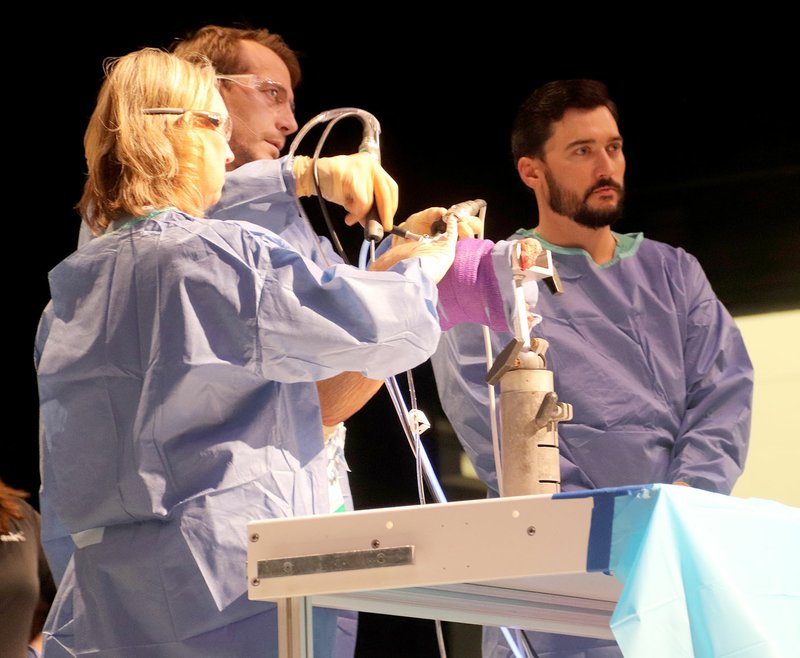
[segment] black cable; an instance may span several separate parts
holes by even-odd
[[[331,242],[345,264],[351,264],[338,237],[328,210],[328,205],[326,201],[323,197],[320,189],[317,168],[317,163],[323,146],[334,125],[343,118],[352,115],[344,114],[334,118],[329,121],[318,142],[312,158],[312,170],[314,185],[319,206],[331,237]]]

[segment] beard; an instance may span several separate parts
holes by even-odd
[[[576,194],[560,186],[553,177],[548,166],[544,171],[550,194],[549,204],[552,211],[558,214],[568,217],[580,225],[594,229],[612,225],[622,217],[623,212],[624,190],[623,186],[609,178],[598,180],[584,195],[582,199]],[[593,209],[588,204],[588,199],[595,190],[603,187],[611,187],[618,191],[619,199],[615,207],[607,209]]]

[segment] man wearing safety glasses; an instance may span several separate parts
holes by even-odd
[[[281,157],[287,138],[299,129],[294,114],[294,89],[300,81],[301,73],[297,57],[280,36],[263,29],[243,29],[208,25],[175,44],[174,53],[190,59],[198,55],[208,58],[217,70],[220,92],[232,119],[231,149],[234,154],[219,203],[208,211],[209,216],[219,219],[243,220],[260,225],[277,233],[301,253],[322,267],[343,263],[327,239],[316,235],[299,213],[292,193],[299,197],[314,194],[309,157]],[[382,385],[382,381],[367,379],[357,372],[345,372],[329,379],[315,382],[326,440],[324,453],[328,458],[329,510],[318,508],[317,513],[353,509],[344,456],[345,420],[363,406]],[[384,228],[388,230],[397,207],[397,186],[381,167],[365,153],[320,159],[318,163],[322,196],[347,208],[349,214],[345,220],[349,225],[364,217],[374,196]],[[314,647],[316,656],[349,657],[355,652],[357,613],[318,608],[314,614]],[[309,488],[306,492],[293,492],[293,496],[320,496]],[[349,178],[354,183],[345,190],[341,184]]]

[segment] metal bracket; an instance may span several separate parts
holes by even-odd
[[[502,376],[507,372],[514,367],[517,356],[523,347],[524,341],[514,336],[495,360],[492,367],[488,372],[486,376],[486,380],[487,384],[492,385],[497,384]]]
[[[393,547],[331,553],[260,560],[256,563],[258,578],[271,578],[377,568],[409,565],[414,564],[414,546]]]

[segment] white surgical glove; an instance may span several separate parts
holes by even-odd
[[[397,227],[417,235],[432,235],[432,225],[446,213],[447,209],[440,207],[431,207],[411,215]],[[463,215],[458,215],[457,231],[459,239],[476,237],[481,233],[483,222],[479,217]],[[396,246],[404,242],[406,238],[394,234],[392,245]]]
[[[408,240],[387,250],[371,265],[370,270],[386,270],[399,261],[415,257],[419,258],[422,269],[431,279],[438,283],[452,265],[455,255],[455,247],[458,237],[457,218],[452,214],[448,219],[446,233],[435,238],[420,241]]]
[[[345,224],[364,223],[367,214],[374,203],[376,207],[385,231],[392,229],[394,215],[398,205],[398,187],[396,183],[374,158],[366,152],[355,154],[320,158],[316,161],[320,192],[324,198],[345,208],[348,213],[345,218]],[[298,197],[315,195],[313,164],[312,158],[305,156],[296,156],[293,165]]]

